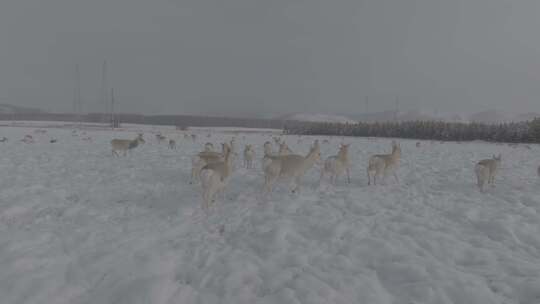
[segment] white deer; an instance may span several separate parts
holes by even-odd
[[[306,156],[296,155],[280,155],[276,156],[270,155],[264,156],[271,161],[264,167],[265,181],[265,192],[267,193],[271,192],[273,184],[280,178],[291,178],[291,190],[294,194],[299,190],[301,179],[305,174],[314,164],[320,160],[320,147],[318,141],[316,141]]]
[[[217,152],[213,151],[208,151],[205,144],[205,151],[199,153],[192,158],[192,168],[191,175],[190,184],[193,184],[195,180],[199,179],[199,174],[201,169],[207,164],[219,162],[223,161],[225,153],[225,145],[227,144],[222,144],[222,153]]]
[[[231,157],[231,152],[228,144],[223,144],[224,155],[223,160],[216,162],[207,164],[200,170],[200,178],[202,187],[203,205],[203,209],[208,209],[212,202],[213,204],[215,195],[220,191],[224,196],[224,191],[232,172]]]
[[[399,164],[401,156],[401,150],[400,145],[393,141],[392,142],[392,154],[374,155],[370,157],[368,166],[367,170],[368,180],[368,185],[372,184],[371,183],[371,176],[372,174],[375,186],[377,182],[377,177],[383,175],[383,178],[385,178],[387,174],[391,173],[394,175],[396,182],[400,183],[397,174],[397,169],[399,168]]]
[[[163,135],[159,133],[160,134],[156,134],[156,138],[159,145],[160,144],[165,140],[166,140],[166,137]]]
[[[345,172],[347,175],[347,182],[350,183],[350,166],[348,153],[350,144],[342,144],[337,155],[331,156],[327,158],[322,169],[321,170],[320,183],[322,183],[325,174],[329,173],[330,177],[330,182],[335,185],[339,176]]]
[[[475,172],[477,179],[477,185],[482,193],[484,191],[484,183],[491,184],[494,188],[494,182],[495,176],[497,172],[501,162],[501,156],[500,154],[496,157],[494,154],[492,159],[485,159],[478,162],[475,167]]]
[[[253,166],[253,160],[255,156],[255,152],[253,148],[252,149],[252,145],[249,144],[245,146],[244,153],[244,165],[247,169],[251,169]]]
[[[126,156],[127,152],[132,150],[136,148],[140,144],[141,144],[145,143],[142,132],[141,134],[140,132],[137,137],[135,139],[131,140],[119,139],[115,139],[111,140],[112,151],[112,155],[115,156],[120,156],[117,152],[122,151],[123,152],[123,156]]]
[[[287,155],[293,154],[292,150],[291,150],[285,142],[286,141],[282,141],[279,146],[280,146],[278,154],[282,156]]]

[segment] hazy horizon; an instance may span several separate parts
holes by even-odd
[[[40,108],[47,111],[68,112],[72,110],[75,64],[80,66],[82,97],[85,111],[100,111],[101,64],[106,59],[108,64],[108,83],[115,91],[118,111],[154,114],[196,114],[264,117],[301,112],[337,114],[360,114],[366,111],[365,96],[369,96],[369,112],[393,110],[398,95],[401,110],[420,109],[453,113],[469,113],[492,109],[515,113],[540,112],[540,42],[538,36],[540,3],[534,1],[472,0],[445,1],[441,0],[321,1],[181,1],[104,0],[86,1],[54,0],[9,0],[0,4],[0,36],[4,49],[0,56],[0,103]]]

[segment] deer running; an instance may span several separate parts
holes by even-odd
[[[208,150],[208,143],[205,147],[205,151],[199,153],[192,158],[192,170],[191,175],[190,184],[194,184],[195,180],[199,179],[199,174],[202,168],[207,164],[219,162],[223,161],[225,153],[225,145],[227,144],[222,144],[222,153],[217,152]]]
[[[202,187],[203,205],[203,209],[208,209],[215,200],[215,196],[219,191],[223,194],[232,171],[231,158],[231,151],[228,144],[223,144],[224,155],[223,160],[207,164],[203,166],[199,174]]]
[[[392,142],[392,153],[390,154],[374,155],[370,157],[367,170],[368,180],[368,185],[371,185],[371,176],[373,175],[374,184],[376,185],[377,181],[377,177],[382,175],[384,180],[387,174],[392,173],[394,176],[397,183],[400,183],[397,174],[397,168],[398,170],[401,154],[401,150],[400,145],[393,141]]]
[[[318,141],[316,141],[306,156],[296,155],[280,155],[276,156],[270,155],[264,155],[269,161],[264,168],[265,180],[265,193],[271,192],[273,184],[280,178],[291,178],[291,189],[292,193],[296,193],[299,190],[301,179],[305,174],[314,164],[320,160],[320,147]]]
[[[501,162],[501,156],[500,154],[497,156],[493,155],[492,159],[485,159],[478,162],[475,167],[475,172],[477,179],[477,185],[482,193],[484,191],[484,183],[491,184],[494,188],[494,182],[495,176],[497,172]]]

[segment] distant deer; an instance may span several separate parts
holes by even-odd
[[[203,205],[203,209],[208,209],[215,200],[215,195],[220,192],[223,193],[228,182],[230,176],[232,172],[231,155],[230,147],[226,144],[223,144],[223,149],[224,155],[222,160],[204,165],[199,173],[202,187]]]
[[[320,160],[320,147],[317,141],[316,141],[306,156],[296,155],[292,155],[276,156],[268,155],[264,156],[270,160],[264,169],[265,179],[265,193],[271,192],[273,184],[280,178],[291,178],[291,189],[292,193],[296,193],[299,190],[301,179],[305,174],[314,164]]]
[[[493,155],[492,159],[486,159],[479,161],[475,167],[475,172],[477,179],[477,185],[482,193],[484,191],[484,183],[490,184],[494,187],[494,180],[499,167],[501,162],[501,156],[500,154],[497,156]]]
[[[7,142],[8,140],[9,139],[5,137],[1,137],[0,140],[0,142],[4,143],[2,142]]]
[[[123,152],[123,156],[126,156],[127,152],[132,150],[136,148],[140,144],[146,143],[145,142],[140,132],[136,138],[132,140],[118,139],[114,139],[111,141],[112,151],[112,155],[115,156],[120,156],[117,151],[121,151]]]
[[[249,144],[245,146],[244,153],[244,165],[247,169],[251,169],[253,166],[253,160],[255,156],[255,152],[252,147],[253,146]]]
[[[416,142],[416,147],[419,148],[421,147],[421,143],[420,142]]]
[[[197,138],[197,135],[196,134],[192,134],[191,137],[193,142],[196,142]]]
[[[348,153],[350,144],[346,145],[342,144],[339,149],[338,154],[327,158],[322,169],[321,170],[320,183],[322,182],[325,174],[327,173],[330,175],[330,179],[331,183],[335,185],[338,177],[345,172],[347,175],[347,182],[350,183],[350,174],[349,170],[350,166]]]
[[[35,142],[32,136],[27,134],[28,135],[25,135],[23,139],[21,141],[25,143],[35,143]]]
[[[169,143],[168,145],[169,149],[174,150],[176,150],[176,141],[171,139],[170,138]]]
[[[156,138],[159,145],[160,144],[167,139],[166,138],[164,135],[160,134],[156,134]]]
[[[377,182],[377,177],[383,175],[383,179],[389,173],[393,173],[395,179],[399,184],[399,180],[396,172],[399,166],[401,155],[401,150],[400,145],[393,141],[392,142],[392,154],[375,155],[371,156],[369,160],[367,171],[368,179],[368,185],[372,184],[371,183],[371,176],[373,172],[373,177],[375,186]]]

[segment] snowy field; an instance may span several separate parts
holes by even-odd
[[[23,123],[16,127],[2,126],[0,133],[10,140],[0,145],[0,303],[89,303],[202,303],[262,303],[471,304],[540,304],[540,182],[536,174],[540,159],[540,148],[479,143],[455,143],[423,142],[419,149],[413,141],[401,140],[403,161],[399,171],[400,185],[388,177],[386,185],[368,187],[365,168],[369,154],[390,152],[390,139],[345,138],[345,143],[351,143],[352,183],[347,186],[343,177],[336,188],[325,183],[319,187],[319,166],[308,171],[299,194],[290,194],[283,183],[265,199],[261,196],[263,180],[259,159],[262,155],[262,144],[271,138],[269,133],[238,133],[237,143],[254,143],[257,154],[256,169],[243,169],[239,158],[224,201],[219,199],[208,214],[201,210],[200,185],[188,185],[192,157],[208,140],[216,144],[233,136],[228,129],[215,131],[207,138],[207,131],[199,130],[196,144],[171,127],[130,126],[124,131],[89,129],[74,136],[71,129],[56,125],[43,134],[34,134],[37,124],[25,128]],[[504,159],[495,186],[483,194],[475,188],[473,170],[475,161],[501,152]],[[111,158],[110,140],[114,138],[133,138],[138,130],[145,132],[146,143],[124,158]],[[287,136],[286,141],[294,152],[306,154],[314,138]],[[169,150],[166,144],[158,145],[152,133],[158,131],[177,140],[178,150]],[[321,145],[323,158],[334,155],[343,139],[336,137]],[[37,141],[31,145],[19,141],[29,133]]]

